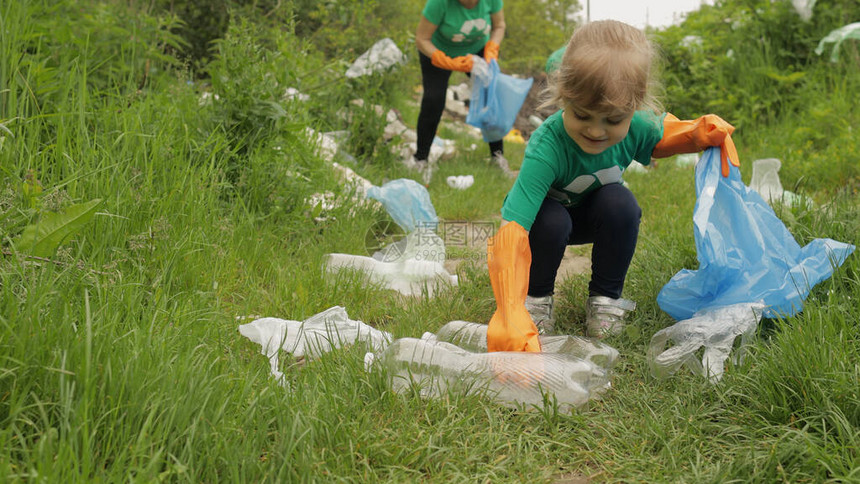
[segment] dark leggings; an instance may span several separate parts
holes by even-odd
[[[430,58],[419,51],[420,64],[422,73],[423,96],[417,122],[417,150],[415,154],[415,160],[427,160],[432,143],[437,131],[445,105],[448,83],[452,71],[433,66]],[[503,153],[503,140],[489,143],[490,154]],[[483,49],[477,55],[483,55]]]
[[[592,276],[589,285],[589,296],[621,297],[627,271],[633,256],[637,241],[641,210],[633,194],[621,184],[609,184],[594,191],[577,207],[566,207],[556,200],[545,199],[529,232],[529,239],[532,257],[528,294],[537,297],[553,294],[556,275],[567,245],[576,245],[592,243]]]

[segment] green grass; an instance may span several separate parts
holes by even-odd
[[[4,482],[164,481],[181,482],[549,482],[568,475],[590,476],[594,482],[852,482],[860,480],[857,320],[860,316],[860,261],[856,254],[811,293],[801,315],[765,323],[744,364],[730,366],[719,386],[683,372],[665,381],[652,379],[644,356],[652,334],[673,322],[656,304],[656,294],[676,271],[697,266],[691,219],[695,201],[693,171],[666,160],[656,169],[626,177],[643,210],[642,232],[624,292],[639,303],[630,330],[612,344],[622,352],[610,393],[569,415],[550,407],[529,411],[508,409],[473,396],[452,395],[432,400],[390,393],[383,375],[363,371],[363,346],[334,351],[309,364],[281,357],[289,389],[274,382],[259,347],[238,334],[236,316],[258,315],[300,320],[338,304],[352,317],[401,337],[417,337],[454,319],[487,322],[495,309],[482,244],[448,246],[449,257],[460,259],[459,286],[430,299],[402,297],[348,273],[326,278],[321,267],[326,253],[362,253],[369,228],[389,217],[383,210],[344,204],[316,223],[306,197],[328,189],[345,201],[349,194],[302,134],[305,125],[321,131],[351,129],[366,151],[353,168],[376,184],[403,176],[418,179],[387,152],[372,118],[351,126],[335,114],[354,96],[399,109],[414,128],[413,86],[419,83],[415,66],[350,87],[338,81],[340,69],[285,33],[235,29],[244,40],[224,43],[238,64],[222,89],[231,106],[199,104],[206,82],[196,81],[151,49],[166,34],[146,15],[131,23],[109,7],[79,11],[60,1],[65,16],[44,18],[45,2],[27,1],[0,5],[0,379],[0,479]],[[820,236],[857,244],[860,233],[856,171],[857,130],[838,130],[840,145],[824,145],[820,138],[784,136],[809,127],[802,118],[737,134],[744,176],[748,180],[751,159],[782,152],[785,172],[819,203],[815,210],[785,209],[777,211],[802,246]],[[487,161],[485,144],[444,126],[440,134],[458,142],[458,156],[442,162],[428,189],[436,211],[445,222],[494,223],[511,181]],[[14,238],[46,212],[102,198],[97,214],[44,259],[16,252]],[[587,277],[575,275],[558,283],[560,327],[581,335]],[[283,116],[256,103],[285,85],[318,85],[309,104],[285,103]],[[828,116],[856,116],[857,102],[845,89],[835,92]],[[474,174],[475,184],[463,192],[446,186],[445,176]],[[522,159],[522,147],[508,143],[505,150],[514,169]],[[288,62],[259,48],[269,42],[290,55]],[[43,194],[33,196],[28,174],[38,180]],[[81,46],[88,29],[103,32]]]

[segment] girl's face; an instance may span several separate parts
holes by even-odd
[[[570,103],[566,103],[563,113],[563,123],[567,133],[583,151],[589,154],[599,154],[624,139],[628,132],[633,115],[633,111],[594,111],[577,107]]]

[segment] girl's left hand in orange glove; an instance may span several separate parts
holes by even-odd
[[[693,153],[702,151],[708,147],[719,146],[721,150],[721,172],[724,177],[729,177],[729,163],[737,167],[739,166],[739,160],[736,148],[731,137],[734,127],[718,116],[711,114],[706,115],[694,120],[680,120],[671,113],[667,113],[664,119],[664,136],[651,153],[656,159],[682,153]]]

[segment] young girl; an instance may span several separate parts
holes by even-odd
[[[683,121],[661,111],[652,91],[655,50],[642,31],[618,21],[595,21],[578,28],[570,39],[559,68],[550,79],[548,103],[560,108],[531,135],[518,178],[503,202],[501,228],[488,244],[488,265],[498,308],[491,321],[488,336],[489,350],[540,351],[537,334],[553,331],[553,296],[556,274],[567,245],[592,243],[592,274],[586,306],[586,335],[599,338],[621,332],[625,315],[635,307],[634,303],[621,297],[626,274],[636,247],[641,211],[634,196],[622,183],[622,173],[633,160],[649,165],[651,158],[698,151],[710,146],[723,146],[723,176],[728,176],[728,160],[737,165],[737,156],[730,137],[733,127],[715,115],[708,115],[693,121]]]

